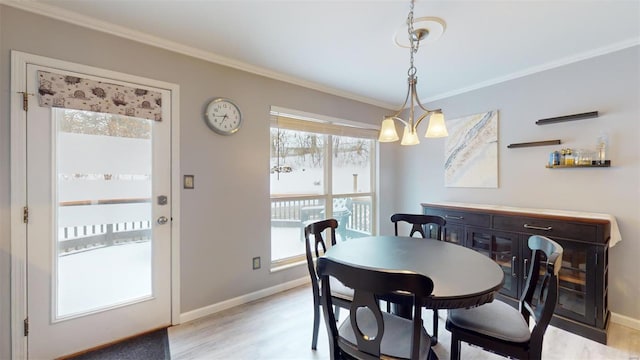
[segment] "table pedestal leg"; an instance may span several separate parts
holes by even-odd
[[[391,306],[391,312],[394,314],[407,319],[411,320],[412,318],[412,306],[408,306],[404,304],[392,303]],[[431,336],[430,334],[430,340],[431,346],[435,346],[436,345],[438,341],[437,336]]]

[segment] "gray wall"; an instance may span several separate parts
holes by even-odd
[[[609,303],[611,311],[640,320],[640,283],[638,259],[640,249],[640,46],[631,48],[525,77],[442,100],[430,105],[443,108],[447,117],[451,119],[495,109],[499,110],[499,187],[495,189],[449,188],[444,186],[444,139],[423,140],[419,146],[400,150],[396,158],[396,173],[403,175],[395,181],[404,187],[396,189],[396,209],[404,211],[420,211],[421,202],[448,201],[607,213],[616,216],[623,240],[611,249],[609,256]],[[545,169],[549,152],[562,147],[595,149],[596,137],[602,131],[608,132],[610,143],[609,156],[613,166],[609,168],[581,169]],[[540,126],[534,124],[537,119],[585,112],[597,110],[601,113],[598,118]],[[508,149],[510,143],[560,139],[563,145]],[[387,218],[394,209],[390,208],[380,213],[381,219]],[[381,144],[382,149],[395,145]],[[383,234],[393,230],[382,229]]]
[[[380,108],[221,66],[4,6],[0,6],[0,80],[2,96],[0,102],[0,359],[8,358],[10,315],[9,299],[10,279],[8,251],[10,247],[9,126],[10,50],[16,50],[179,84],[180,88],[181,174],[195,174],[196,189],[182,192],[181,223],[181,311],[186,312],[309,275],[303,266],[274,273],[269,272],[270,247],[269,158],[269,110],[272,105],[361,122],[378,123],[386,111]],[[243,128],[234,136],[224,137],[211,132],[202,120],[206,102],[217,96],[233,98],[241,107],[244,118]],[[262,256],[264,267],[256,272],[251,269],[253,256]]]
[[[235,70],[0,5],[0,213],[0,358],[8,358],[10,316],[9,297],[10,281],[8,252],[10,247],[9,210],[9,143],[10,53],[12,49],[180,84],[181,156],[181,174],[196,174],[196,190],[182,191],[181,310],[185,312],[305,276],[307,271],[302,267],[270,274],[267,266],[258,271],[251,271],[251,258],[257,255],[269,260],[269,245],[268,109],[273,105],[362,122],[378,123],[387,110]],[[640,252],[640,231],[639,94],[638,47],[439,101],[434,107],[442,107],[449,119],[497,108],[500,112],[499,189],[451,189],[443,186],[443,139],[423,140],[421,146],[405,148],[396,144],[380,144],[380,233],[392,233],[388,218],[394,211],[420,211],[419,203],[431,201],[458,201],[613,213],[618,219],[624,240],[610,252],[610,304],[613,311],[640,320],[639,296],[640,282],[634,262]],[[544,168],[550,148],[505,149],[508,143],[560,138],[569,147],[592,147],[599,130],[608,130],[611,141],[611,157],[614,167],[607,169],[548,170]],[[202,118],[205,103],[216,95],[237,99],[246,120],[241,131],[232,137],[218,136],[207,129]],[[535,119],[592,110],[602,111],[600,118],[547,126],[534,126]]]

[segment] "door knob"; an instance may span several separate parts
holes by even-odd
[[[164,216],[162,216],[157,219],[157,223],[160,225],[163,225],[167,223],[168,222],[168,218]]]

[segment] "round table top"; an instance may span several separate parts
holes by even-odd
[[[432,295],[428,302],[430,308],[457,308],[477,306],[492,301],[496,292],[503,286],[504,274],[499,265],[488,257],[475,251],[456,244],[430,239],[389,236],[373,236],[371,237],[355,238],[340,242],[328,249],[324,256],[340,262],[377,270],[400,270],[416,272],[428,276],[435,283]]]

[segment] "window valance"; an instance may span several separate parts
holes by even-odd
[[[83,78],[42,71],[38,71],[38,79],[39,105],[45,107],[56,107],[130,116],[157,121],[162,121],[161,93],[154,91],[122,85],[114,84]]]

